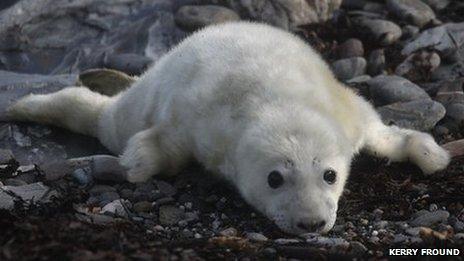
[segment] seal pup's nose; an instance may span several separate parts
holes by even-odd
[[[297,227],[308,232],[316,232],[320,231],[325,227],[326,223],[325,219],[320,221],[312,222],[301,222],[301,221],[297,223]]]

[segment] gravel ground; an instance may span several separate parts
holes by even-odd
[[[127,260],[200,260],[235,259],[247,260],[326,259],[345,258],[380,259],[388,257],[390,248],[455,248],[464,253],[464,85],[464,5],[456,1],[427,1],[433,9],[418,4],[404,7],[397,1],[344,1],[341,9],[330,19],[326,15],[314,24],[306,25],[290,13],[280,16],[277,8],[271,20],[262,9],[250,14],[248,6],[194,7],[176,4],[176,12],[169,9],[169,4],[155,5],[156,17],[145,16],[147,12],[136,13],[140,20],[115,19],[114,14],[126,16],[126,2],[106,10],[98,5],[72,11],[73,18],[92,25],[81,30],[66,43],[56,42],[56,38],[42,39],[39,34],[31,34],[34,28],[51,34],[46,19],[42,24],[35,20],[26,23],[14,39],[0,40],[0,70],[0,91],[0,114],[9,103],[28,92],[51,92],[70,85],[83,84],[98,91],[112,94],[124,88],[173,44],[193,30],[211,23],[241,19],[263,20],[294,32],[318,50],[331,65],[337,77],[374,103],[385,122],[432,133],[438,142],[451,150],[454,157],[447,170],[427,176],[410,163],[391,163],[362,154],[355,158],[350,176],[340,202],[337,221],[332,231],[325,235],[309,234],[297,237],[283,233],[272,223],[245,203],[232,188],[198,166],[192,165],[176,177],[157,178],[142,184],[131,184],[123,181],[123,173],[114,165],[115,157],[99,156],[64,161],[71,158],[108,153],[96,140],[56,128],[37,125],[0,122],[0,260]],[[130,32],[148,37],[146,41],[124,42]],[[61,16],[59,25],[79,26]],[[53,59],[37,58],[35,50],[51,55]],[[85,71],[101,67],[111,68],[118,71]],[[111,39],[115,44],[103,44],[93,39]],[[130,5],[131,10],[144,10],[144,5]],[[104,88],[108,81],[119,88],[109,90]],[[19,57],[28,57],[29,63],[18,62]],[[117,30],[108,30],[115,23],[122,27]],[[83,51],[87,43],[95,53]],[[12,49],[10,41],[22,43]],[[84,44],[80,36],[93,40]],[[83,15],[95,9],[97,15]],[[40,76],[29,73],[47,73],[52,75]],[[8,24],[0,27],[1,36]],[[410,8],[421,10],[417,16]],[[45,19],[42,13],[37,19]]]

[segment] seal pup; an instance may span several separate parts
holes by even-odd
[[[189,160],[194,159],[232,183],[246,201],[273,221],[283,230],[290,233],[325,232],[331,229],[335,221],[338,202],[348,175],[353,155],[362,149],[395,162],[409,160],[418,165],[424,173],[432,173],[445,168],[449,162],[448,153],[439,146],[429,134],[385,125],[371,104],[337,81],[328,66],[313,49],[297,37],[285,31],[263,24],[244,22],[237,22],[212,26],[192,34],[161,58],[127,90],[113,97],[101,95],[83,87],[71,87],[48,95],[30,95],[20,100],[9,109],[11,119],[51,124],[96,137],[112,152],[120,155],[120,164],[128,169],[127,179],[132,182],[142,182],[159,173],[175,173]]]

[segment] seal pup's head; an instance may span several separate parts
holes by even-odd
[[[235,183],[245,200],[272,220],[285,232],[296,234],[315,232],[323,233],[329,231],[335,223],[338,201],[347,178],[352,154],[348,141],[339,125],[328,117],[296,106],[288,109],[270,107],[259,113],[257,119],[251,122],[241,138],[236,151],[236,174]]]

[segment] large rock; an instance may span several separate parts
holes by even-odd
[[[209,25],[222,23],[230,21],[236,21],[240,20],[239,15],[232,10],[228,8],[223,7],[214,5],[207,5],[195,6],[187,5],[181,7],[177,12],[175,16],[176,23],[183,28],[191,31],[196,30]]]
[[[415,101],[395,103],[377,108],[377,109],[384,123],[388,125],[396,125],[400,127],[414,129],[422,131],[428,131],[434,127],[438,121],[444,117],[446,112],[445,108],[440,103],[430,100],[415,100]]]
[[[400,27],[394,23],[390,21],[379,19],[374,19],[362,17],[353,19],[354,22],[360,34],[361,34],[366,38],[370,40],[374,41],[381,45],[386,46],[391,44],[397,41],[402,36],[402,31]]]
[[[367,63],[365,59],[361,57],[351,57],[353,58],[349,58],[338,60],[333,63],[332,64],[332,68],[334,72],[338,79],[342,80],[342,81],[351,79],[357,76],[363,75],[365,72]]]
[[[402,50],[402,55],[409,55],[414,52],[421,49],[432,49],[438,51],[442,57],[447,57],[455,55],[459,49],[463,48],[464,42],[464,22],[462,23],[450,23],[440,26],[425,30],[414,40],[408,43]]]
[[[369,91],[371,96],[376,106],[380,106],[394,103],[399,102],[405,102],[415,100],[430,99],[429,95],[421,88],[408,80],[404,78],[397,76],[393,76],[379,75],[366,82],[369,86]]]
[[[14,201],[18,200],[26,202],[30,202],[36,204],[49,203],[53,197],[59,196],[57,192],[44,185],[44,184],[40,182],[21,186],[0,186],[0,209],[11,209],[14,205]]]
[[[262,21],[277,26],[287,29],[293,29],[300,25],[323,22],[326,21],[332,17],[334,11],[340,7],[342,0],[320,0],[316,1],[300,0],[250,0],[246,1],[224,0],[204,0],[204,2],[225,5],[231,8],[241,15],[244,18]]]
[[[435,19],[435,14],[429,6],[423,2],[419,0],[387,0],[387,6],[388,10],[396,16],[405,21],[411,23],[420,27],[422,27],[428,23]]]

